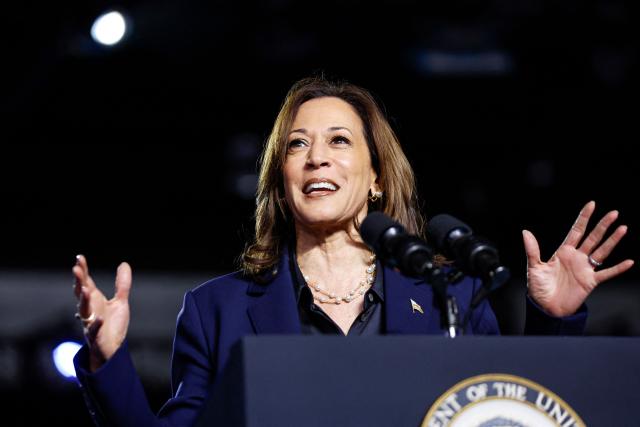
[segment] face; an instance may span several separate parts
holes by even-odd
[[[367,212],[367,199],[369,192],[377,189],[375,172],[372,167],[362,121],[352,106],[339,98],[331,97],[323,97],[310,100],[300,106],[288,137],[288,148],[283,171],[285,194],[286,200],[297,224],[309,227],[334,227],[350,223],[355,216],[362,222]]]

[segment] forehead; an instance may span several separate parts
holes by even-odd
[[[348,127],[353,130],[355,128],[362,129],[362,121],[354,108],[348,102],[336,97],[322,97],[312,99],[301,104],[294,119],[292,128],[317,126],[321,127],[342,126]]]

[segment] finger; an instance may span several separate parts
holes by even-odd
[[[89,274],[89,270],[88,263],[85,256],[79,253],[76,257],[76,265],[79,265],[86,274]]]
[[[118,266],[116,278],[115,283],[115,298],[122,300],[127,300],[129,295],[132,282],[132,272],[131,268],[128,263],[124,262]]]
[[[614,232],[611,236],[591,254],[592,258],[598,262],[602,262],[606,259],[621,240],[627,232],[628,229],[626,225],[620,225]]]
[[[536,265],[541,262],[539,245],[535,237],[532,233],[527,230],[522,230],[525,251],[527,258],[527,263],[528,267]]]
[[[92,278],[89,273],[88,264],[86,258],[82,255],[78,255],[76,258],[76,264],[73,268],[74,275],[76,276],[81,283],[81,286],[85,286],[91,288],[97,288]]]
[[[583,242],[578,249],[582,252],[586,254],[590,254],[593,250],[601,241],[608,229],[611,225],[618,217],[618,211],[611,211],[604,216]]]
[[[82,280],[83,273],[80,267],[76,265],[72,269],[72,273],[74,277],[74,283],[73,285],[74,293],[77,299],[79,299],[80,298],[82,285],[83,285]]]
[[[634,264],[633,260],[628,259],[628,260],[623,261],[616,265],[612,267],[602,270],[596,272],[595,276],[597,283],[601,283],[619,275],[630,269]]]
[[[84,335],[87,342],[91,344],[95,341],[98,332],[103,323],[103,319],[101,317],[97,317],[93,322],[83,328]]]
[[[90,290],[97,289],[97,288],[90,276],[86,276],[83,271],[81,267],[76,265],[72,270],[74,277],[74,293],[79,300],[82,288],[86,288]]]
[[[78,311],[79,315],[83,318],[88,318],[91,314],[92,311],[90,302],[91,298],[91,290],[88,288],[83,286],[81,289],[80,294],[78,305]]]
[[[595,209],[595,202],[590,200],[582,209],[578,217],[572,226],[563,243],[572,246],[576,247],[582,238],[585,232],[589,219],[594,211]]]

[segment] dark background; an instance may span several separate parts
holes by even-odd
[[[37,289],[70,301],[68,309],[47,320],[34,319],[23,332],[0,334],[0,355],[15,354],[20,362],[11,381],[0,381],[3,402],[16,409],[7,424],[24,425],[55,421],[71,426],[90,423],[75,386],[42,374],[35,368],[43,345],[62,335],[80,337],[77,328],[42,329],[42,323],[73,314],[69,282],[52,279],[68,272],[76,253],[86,253],[94,269],[111,274],[120,260],[128,260],[139,274],[150,277],[224,274],[236,268],[235,260],[252,231],[253,195],[257,157],[288,88],[301,77],[321,73],[365,86],[382,102],[415,170],[427,217],[446,211],[464,220],[499,246],[503,260],[515,273],[511,284],[491,297],[504,333],[519,334],[525,260],[519,232],[526,227],[537,235],[545,259],[553,253],[586,201],[597,200],[597,217],[614,208],[621,211],[621,223],[629,224],[629,235],[607,262],[608,266],[628,257],[638,260],[638,160],[631,143],[637,139],[638,89],[637,3],[616,1],[481,1],[418,2],[413,0],[300,2],[285,0],[220,2],[70,1],[62,3],[26,1],[6,7],[0,87],[0,112],[2,117],[0,163],[0,286],[4,286],[2,306],[28,317],[50,303]],[[640,335],[636,312],[640,305],[637,268],[594,292],[590,335]],[[133,25],[131,34],[118,46],[101,48],[90,40],[89,29],[97,14],[114,7],[127,13]],[[159,378],[143,377],[155,409],[168,395],[168,357]],[[132,345],[158,347],[167,355],[171,333],[164,340],[133,340]],[[34,299],[20,299],[21,277],[34,283]],[[177,308],[152,314],[173,321]],[[33,405],[43,409],[35,413],[26,409]]]

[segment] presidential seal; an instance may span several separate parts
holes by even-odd
[[[518,376],[503,374],[487,374],[469,378],[455,385],[447,391],[432,405],[422,423],[422,427],[571,427],[586,426],[583,421],[567,403],[554,393],[533,381]]]

